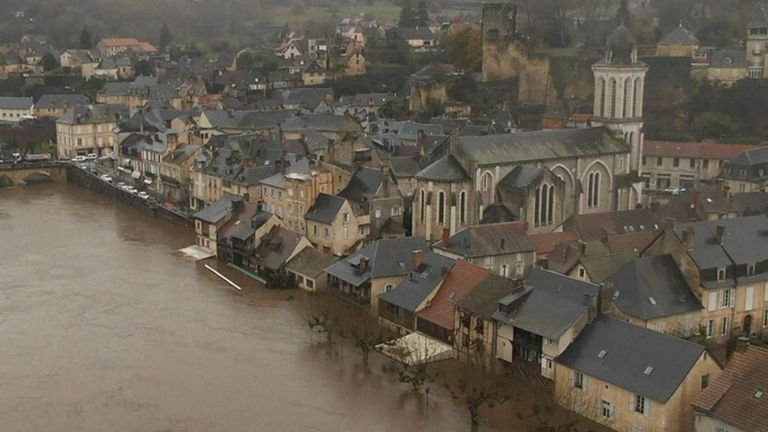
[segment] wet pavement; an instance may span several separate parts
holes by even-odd
[[[359,352],[351,344],[330,349],[306,327],[309,299],[299,291],[270,291],[221,265],[216,267],[246,289],[239,294],[201,266],[173,253],[194,243],[192,229],[178,226],[73,185],[49,184],[0,190],[0,431],[469,431],[466,410],[437,385],[427,401],[413,394],[391,374],[382,370],[383,358],[374,354],[368,368],[363,367]],[[543,421],[530,415],[533,406],[554,408],[544,419],[550,425],[569,424],[579,419],[555,408],[546,393],[522,381],[514,385],[513,398],[502,407],[484,411],[482,430],[531,431]],[[580,430],[597,429],[581,420]]]

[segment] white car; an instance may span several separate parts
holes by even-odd
[[[138,193],[138,195],[139,197],[146,200],[149,199],[150,196],[147,192],[143,191],[142,191]]]
[[[106,182],[112,182],[112,180],[113,180],[111,176],[104,174],[100,176],[100,179]]]
[[[117,185],[117,187],[124,190],[126,188],[127,184],[123,182],[118,182]]]
[[[89,159],[86,158],[86,156],[78,155],[71,160],[74,162],[85,162]]]
[[[131,186],[126,186],[125,190],[130,193],[133,194],[137,194],[138,192],[138,191],[135,187]]]
[[[98,159],[98,155],[94,153],[89,153],[91,154],[87,154],[85,157],[86,160],[94,160]]]

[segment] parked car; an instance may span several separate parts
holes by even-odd
[[[74,162],[86,162],[87,160],[86,156],[78,155],[71,160]]]
[[[137,194],[138,192],[138,191],[135,187],[131,186],[128,186],[124,189],[128,192],[132,194]]]
[[[124,190],[126,188],[127,184],[123,182],[118,182],[117,185],[117,187]]]
[[[150,196],[147,192],[143,191],[139,192],[138,191],[138,196],[141,198],[146,200],[150,198]]]
[[[112,178],[112,177],[106,174],[104,174],[100,176],[100,179],[106,182],[110,182],[111,183],[113,179]]]
[[[86,160],[94,160],[98,159],[98,155],[94,153],[90,153],[85,156]]]

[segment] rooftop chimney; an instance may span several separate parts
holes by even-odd
[[[736,351],[739,352],[744,352],[748,349],[750,345],[750,341],[749,337],[745,336],[742,336],[737,338],[736,345]]]
[[[726,232],[726,230],[725,225],[720,224],[716,226],[716,238],[719,244],[723,244]]]
[[[442,233],[442,239],[443,247],[446,248],[449,246],[450,240],[450,229],[446,228],[443,228]]]
[[[665,231],[669,230],[673,230],[675,226],[675,219],[673,218],[668,217],[664,219],[663,223],[663,227]]]
[[[683,244],[686,248],[686,249],[690,250],[694,249],[695,240],[695,231],[693,227],[686,227],[682,234],[682,240]]]
[[[368,261],[367,257],[363,256],[361,256],[359,260],[358,269],[360,272],[364,272],[366,270],[367,266],[367,261]]]
[[[421,265],[423,260],[423,254],[421,250],[414,250],[413,252],[412,250],[411,261],[411,269],[416,272]]]

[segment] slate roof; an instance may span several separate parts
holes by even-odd
[[[417,313],[418,317],[426,320],[446,329],[454,329],[454,304],[461,301],[464,297],[491,274],[489,270],[462,260],[457,260],[449,271],[438,291],[432,299],[430,305],[421,310]]]
[[[514,254],[526,252],[532,252],[536,250],[536,245],[531,241],[526,232],[523,224],[514,222],[471,226],[461,229],[449,238],[448,247],[444,245],[442,240],[435,243],[432,247],[445,250],[451,253],[459,255],[467,259],[498,255]]]
[[[694,232],[694,247],[688,253],[699,269],[723,268],[750,263],[761,263],[768,260],[768,218],[764,215],[756,215],[735,218],[678,224],[674,231],[678,238],[682,239],[684,230],[691,227]],[[704,288],[712,288],[736,285],[736,280],[742,283],[762,281],[768,279],[768,274],[764,269],[761,273],[751,276],[741,274],[734,277],[733,273],[728,271],[726,279],[713,285],[706,280],[701,281]],[[725,227],[724,241],[721,245],[717,240],[716,234],[718,224]]]
[[[709,57],[709,63],[710,67],[719,68],[737,68],[741,69],[746,67],[746,53],[744,50],[726,49],[716,49],[711,51]],[[731,64],[728,64],[725,60],[729,58],[731,59]]]
[[[242,201],[244,199],[240,196],[228,193],[225,193],[221,199],[211,204],[194,214],[193,213],[193,218],[209,223],[215,224],[231,212],[233,205],[233,203]]]
[[[428,28],[430,27],[423,26],[419,27],[407,27],[405,28],[399,27],[395,29],[397,33],[402,39],[409,40],[415,40],[419,39],[424,40],[432,40],[434,36],[433,32]]]
[[[324,224],[331,224],[341,210],[346,200],[342,197],[333,195],[329,195],[321,192],[317,197],[313,205],[310,207],[305,216],[305,220],[318,222]]]
[[[691,342],[676,338],[609,317],[600,315],[584,329],[571,345],[557,358],[557,362],[575,370],[664,404],[672,396],[705,351],[704,347]],[[649,374],[644,373],[649,367],[653,368]],[[604,356],[598,356],[604,350]]]
[[[682,22],[681,24],[663,38],[657,43],[660,45],[670,45],[674,44],[691,45],[698,45],[699,41],[694,34],[694,33],[682,26]]]
[[[35,107],[39,109],[48,108],[70,108],[77,105],[86,105],[90,102],[87,96],[80,94],[43,94],[38,100]]]
[[[516,292],[500,300],[500,304],[518,302],[508,314],[498,309],[493,315],[494,319],[510,324],[517,328],[557,341],[564,333],[586,315],[590,313],[591,305],[596,303],[594,299],[599,295],[600,286],[575,279],[550,271],[539,268],[535,268],[524,281],[526,292],[521,299]]]
[[[614,292],[610,299],[620,311],[630,316],[643,320],[649,320],[698,311],[703,307],[691,291],[684,277],[674,259],[669,255],[661,255],[638,258],[627,263],[607,279],[613,286]]]
[[[499,186],[511,187],[524,189],[537,182],[544,172],[544,170],[535,166],[529,165],[518,165],[511,170],[499,183]]]
[[[361,203],[367,200],[371,200],[378,193],[384,179],[382,170],[378,169],[362,166],[353,176],[345,189],[341,191],[338,195],[354,202]]]
[[[481,136],[466,136],[460,137],[459,144],[471,159],[480,165],[487,165],[522,164],[535,161],[628,153],[630,149],[629,145],[622,141],[615,138],[608,129],[601,127],[592,128],[526,132],[514,134],[508,134]]]
[[[210,123],[213,128],[236,130],[254,130],[276,128],[280,124],[293,115],[293,111],[204,111],[203,114]]]
[[[309,277],[314,278],[323,273],[327,267],[337,261],[336,257],[322,252],[312,247],[307,247],[289,261],[286,265],[286,269]]]
[[[252,224],[253,219],[260,213],[257,205],[254,203],[243,201],[242,205],[238,210],[217,232],[217,239],[233,237],[243,241],[254,234],[257,227]],[[267,221],[260,218],[255,221],[261,221],[262,224]]]
[[[484,209],[483,213],[483,217],[480,222],[480,224],[490,224],[510,222],[519,220],[519,217],[506,206],[502,203],[493,203]]]
[[[704,413],[711,418],[721,421],[734,428],[745,431],[758,432],[768,432],[768,374],[768,350],[760,347],[751,346],[743,352],[735,352],[731,360],[721,374],[703,391],[699,395],[693,403],[695,410]],[[757,398],[758,392],[763,392],[761,396]]]
[[[300,234],[292,231],[276,224],[261,240],[261,243],[255,251],[255,261],[258,265],[274,271],[278,270],[284,266],[290,256],[296,249],[304,237]]]
[[[469,176],[461,165],[452,154],[447,154],[417,173],[415,177],[419,178],[438,181],[461,181],[470,180]]]
[[[580,263],[584,267],[592,282],[597,283],[601,283],[610,276],[620,269],[624,265],[638,258],[638,253],[617,253],[608,255],[596,256],[587,256],[581,257]]]
[[[403,156],[399,157],[391,157],[389,160],[389,164],[392,171],[396,178],[405,178],[414,177],[422,168],[420,164],[416,158],[409,156]]]
[[[522,292],[524,289],[521,281],[517,281],[492,274],[481,282],[459,302],[456,303],[460,308],[471,312],[485,319],[491,320],[498,309],[498,301],[511,294]]]
[[[645,231],[653,231],[659,229],[659,221],[656,215],[650,209],[637,209],[631,210],[575,215],[564,222],[564,230],[577,231],[583,240],[588,241],[599,239],[606,234],[612,234]]]
[[[393,289],[380,295],[379,299],[402,308],[408,311],[415,312],[420,304],[432,294],[446,276],[446,272],[453,266],[454,260],[448,258],[429,251],[422,251],[422,263],[420,267],[408,273],[407,277]]]
[[[528,237],[537,245],[537,251],[542,254],[549,254],[560,244],[567,241],[572,241],[579,240],[578,233],[571,231],[565,231],[561,232],[545,233],[533,234]]]
[[[685,142],[675,142],[646,140],[643,149],[643,155],[652,157],[659,156],[701,159],[728,160],[736,157],[745,151],[755,148],[756,147],[751,145],[735,144],[709,143]]]
[[[0,97],[0,109],[11,110],[27,110],[33,107],[34,105],[33,99],[30,97]]]
[[[429,245],[423,237],[406,237],[394,239],[381,239],[366,246],[357,253],[339,261],[326,269],[328,273],[355,286],[360,286],[372,278],[376,278],[406,275],[410,270],[411,256],[413,250],[429,251]],[[360,272],[355,267],[359,262],[361,255],[369,260],[364,271]]]
[[[95,104],[93,105],[80,105],[73,107],[57,120],[58,123],[73,124],[79,121],[81,123],[119,123],[120,119],[124,119],[128,118],[129,112],[128,107],[122,104]]]
[[[356,121],[350,117],[342,115],[341,116],[330,114],[302,114],[293,116],[285,120],[282,124],[282,130],[290,132],[301,132],[310,129],[321,131],[331,131],[336,132],[359,129],[360,127]]]

